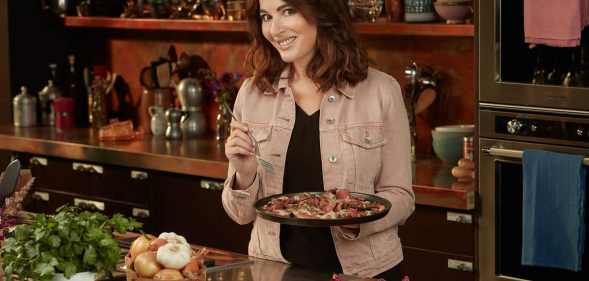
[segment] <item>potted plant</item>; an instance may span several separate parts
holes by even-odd
[[[7,281],[11,281],[13,274],[21,280],[29,279],[43,281],[58,280],[62,278],[69,279],[76,274],[76,279],[84,275],[93,280],[111,275],[121,258],[121,251],[118,243],[113,237],[113,232],[122,233],[142,227],[140,223],[131,218],[126,218],[120,214],[116,214],[110,218],[103,214],[95,212],[82,211],[76,207],[66,205],[59,208],[55,215],[35,214],[34,223],[19,225],[15,228],[14,236],[5,240],[0,251],[3,268]]]

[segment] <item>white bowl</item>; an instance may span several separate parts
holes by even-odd
[[[71,278],[67,279],[63,274],[59,273],[54,275],[54,277],[52,281],[92,281],[96,280],[96,273],[92,272],[81,272],[73,275]]]
[[[472,124],[457,124],[459,125],[454,125],[436,126],[434,130],[438,132],[461,132],[463,133],[474,132],[474,125]]]

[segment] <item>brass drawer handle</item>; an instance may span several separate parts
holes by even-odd
[[[47,158],[39,157],[31,157],[29,160],[30,165],[33,166],[47,166],[48,162]]]
[[[101,174],[103,174],[103,167],[98,165],[86,164],[77,162],[73,162],[72,165],[72,169],[75,171],[92,173]]]
[[[460,223],[467,224],[472,224],[472,215],[468,214],[452,212],[447,212],[447,221]]]
[[[215,181],[207,180],[201,180],[200,185],[200,187],[204,189],[215,190],[223,190],[224,184],[224,182]]]
[[[149,210],[140,208],[133,208],[132,211],[132,216],[143,219],[146,219],[150,217],[150,213]]]
[[[105,209],[105,203],[103,202],[96,201],[83,199],[79,198],[74,198],[74,205],[80,208],[85,210],[96,211],[96,210],[100,211],[104,211]]]
[[[472,262],[458,260],[452,259],[448,259],[448,268],[450,269],[459,270],[457,271],[472,272],[473,270],[473,266]]]
[[[36,200],[47,202],[50,200],[50,195],[48,194],[50,193],[37,191],[33,193],[32,198]]]
[[[141,171],[132,170],[130,175],[132,179],[141,180],[145,180],[149,178],[149,174],[147,172]]]

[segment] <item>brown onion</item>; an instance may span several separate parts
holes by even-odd
[[[153,276],[153,279],[158,280],[180,280],[184,279],[183,275],[177,270],[171,269],[163,269]]]
[[[151,251],[147,251],[142,253],[138,255],[134,261],[134,268],[137,274],[141,277],[151,278],[162,269],[156,258],[156,252]]]
[[[131,259],[133,260],[140,254],[147,251],[149,247],[151,242],[155,237],[150,235],[141,235],[135,239],[131,245],[129,252]]]
[[[203,261],[202,259],[198,258],[192,258],[184,268],[183,267],[182,273],[186,278],[191,279],[198,279],[201,275],[204,268]]]

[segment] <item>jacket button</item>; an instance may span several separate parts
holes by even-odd
[[[338,162],[337,161],[337,157],[335,155],[331,155],[330,157],[329,155],[328,161],[333,164],[334,163]]]
[[[365,136],[364,141],[366,144],[370,144],[371,142],[371,138],[369,136]]]
[[[334,124],[335,123],[335,119],[333,118],[329,118],[325,121],[329,124]]]
[[[328,102],[335,102],[336,101],[336,97],[334,95],[330,95],[329,97],[328,95]]]

